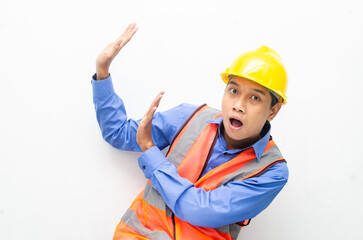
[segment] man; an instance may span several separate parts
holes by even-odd
[[[170,110],[161,113],[156,111],[164,92],[159,93],[142,119],[138,121],[128,119],[122,100],[114,93],[109,68],[112,61],[118,53],[129,41],[137,30],[136,24],[130,24],[123,34],[114,42],[108,45],[97,58],[96,67],[97,72],[92,81],[94,94],[94,102],[98,120],[104,139],[118,149],[144,152],[139,159],[139,164],[145,176],[149,180],[145,188],[134,201],[115,230],[114,239],[236,239],[241,227],[247,225],[251,219],[267,207],[287,182],[288,174],[286,163],[276,145],[270,136],[270,122],[278,113],[282,105],[286,103],[285,93],[287,82],[286,73],[277,53],[267,47],[262,47],[257,50],[240,55],[225,72],[220,75],[227,85],[222,101],[222,112],[204,105],[198,107],[190,104],[182,104]],[[169,151],[165,157],[160,150],[169,146]]]

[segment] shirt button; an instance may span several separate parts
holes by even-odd
[[[224,155],[227,155],[229,153],[225,152],[224,151]]]
[[[145,170],[147,168],[144,166],[142,166],[142,169]]]

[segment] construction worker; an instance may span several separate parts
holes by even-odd
[[[221,76],[226,85],[222,102],[222,111],[211,108],[206,105],[196,106],[189,104],[183,104],[164,112],[156,112],[164,92],[159,93],[142,119],[138,120],[128,119],[123,101],[114,91],[109,68],[113,59],[130,40],[137,30],[136,24],[130,24],[122,35],[115,41],[110,44],[99,54],[96,64],[96,73],[93,77],[93,98],[98,122],[105,140],[117,149],[143,152],[138,161],[140,167],[148,181],[144,190],[140,193],[122,218],[114,233],[114,239],[236,239],[242,227],[247,225],[249,221],[267,207],[288,181],[288,169],[286,163],[270,134],[270,122],[278,113],[282,105],[286,103],[286,95],[287,77],[279,55],[271,49],[264,46],[256,50],[240,55]],[[169,146],[166,156],[160,151]]]

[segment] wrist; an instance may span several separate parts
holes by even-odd
[[[109,75],[109,66],[108,66],[104,64],[98,64],[97,62],[96,66],[96,70],[97,78],[96,80],[101,80],[106,79]]]
[[[143,152],[144,152],[155,146],[153,143],[149,143],[151,144],[145,144],[141,146],[140,147]]]
[[[96,80],[103,80],[109,77],[109,72],[107,71],[96,71]]]

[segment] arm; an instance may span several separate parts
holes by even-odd
[[[210,227],[214,228],[241,221],[254,217],[267,207],[281,190],[286,183],[288,178],[288,171],[286,163],[279,163],[273,166],[261,176],[244,180],[234,181],[210,191],[206,191],[201,188],[196,188],[193,183],[184,178],[180,177],[174,165],[169,162],[157,148],[153,147],[139,157],[139,164],[145,175],[150,181],[152,185],[162,196],[165,202],[175,214],[181,219],[195,226]]]
[[[136,136],[137,130],[140,120],[136,121],[132,119],[128,119],[125,107],[121,98],[115,93],[109,72],[109,68],[113,60],[121,50],[131,39],[138,29],[134,23],[129,25],[123,34],[117,39],[100,52],[97,58],[96,65],[96,75],[93,76],[92,84],[93,88],[93,100],[95,107],[97,119],[104,139],[114,147],[123,150],[142,151],[136,141]],[[151,135],[154,140],[156,146],[162,149],[169,145],[176,132],[196,107],[191,105],[184,104],[163,113],[157,113],[153,116],[152,133]]]
[[[123,150],[134,151],[142,151],[137,143],[136,138],[137,131],[140,120],[128,119],[124,104],[121,98],[116,94],[115,94],[112,86],[111,77],[101,81],[92,81],[93,87],[93,98],[97,120],[101,130],[103,138],[111,145],[116,148]],[[151,134],[154,144],[160,149],[167,147],[171,142],[174,136],[179,129],[190,115],[198,107],[190,104],[181,104],[174,108],[163,112],[154,113]]]
[[[93,77],[92,83],[93,89],[93,100],[95,107],[97,119],[102,132],[103,138],[114,147],[125,150],[140,151],[139,146],[132,140],[135,139],[133,132],[137,129],[138,123],[133,120],[127,121],[127,116],[124,104],[121,98],[115,94],[110,74],[109,73],[109,68],[113,60],[121,50],[131,39],[137,30],[136,23],[129,24],[129,25],[121,36],[113,42],[106,46],[99,54],[96,61],[96,73]]]

